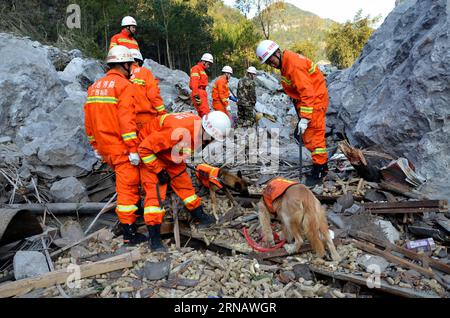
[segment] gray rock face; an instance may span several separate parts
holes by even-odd
[[[50,189],[50,191],[56,202],[66,202],[70,203],[87,202],[87,196],[86,189],[83,183],[82,183],[73,177],[69,177],[56,182],[55,182]]]
[[[44,274],[49,272],[48,264],[45,257],[42,253],[35,251],[18,251],[15,255],[13,260],[14,274],[16,280],[27,278],[36,277]]]
[[[12,137],[14,143],[18,145],[23,155],[23,165],[29,169],[32,173],[36,173],[45,178],[52,179],[57,177],[80,176],[90,171],[96,160],[85,137],[83,105],[86,99],[86,90],[87,86],[104,74],[100,62],[81,58],[77,51],[69,52],[63,52],[56,48],[42,45],[25,38],[18,38],[8,34],[0,33],[0,54],[6,63],[0,63],[0,89],[2,93],[0,97],[0,125],[2,133]],[[64,71],[58,73],[56,69],[63,67]]]
[[[44,113],[56,107],[60,101],[64,99],[66,95],[64,88],[59,79],[55,68],[47,56],[48,50],[36,42],[29,40],[15,37],[4,33],[0,33],[0,55],[5,62],[0,63],[0,125],[2,133],[13,137],[17,129],[21,126],[34,110],[38,110]]]
[[[328,114],[328,125],[337,130],[344,129],[352,144],[356,146],[365,147],[379,144],[385,151],[409,158],[416,166],[418,172],[429,180],[423,191],[433,197],[450,197],[450,123],[450,41],[448,35],[450,24],[450,4],[445,0],[407,0],[398,4],[371,38],[365,47],[361,55],[352,67],[329,78],[330,107]]]

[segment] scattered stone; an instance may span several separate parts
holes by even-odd
[[[88,199],[85,185],[74,177],[69,177],[56,182],[51,186],[50,191],[56,203],[57,202],[78,203],[87,202]]]
[[[392,243],[394,244],[400,239],[400,235],[399,233],[392,224],[391,222],[383,220],[377,220],[373,222],[375,223],[375,224],[381,227],[381,228],[385,234],[386,238]]]
[[[150,262],[148,261],[144,264],[143,271],[144,276],[149,280],[159,280],[164,278],[168,276],[170,272],[171,260],[170,258],[162,262]]]
[[[0,137],[0,144],[4,143],[8,143],[12,141],[11,137],[7,136],[2,136],[4,137]]]
[[[383,258],[379,256],[376,256],[368,254],[364,254],[356,259],[356,262],[364,268],[367,272],[372,273],[377,272],[381,273],[385,271],[388,266],[390,266],[390,263],[388,262]]]
[[[307,281],[312,281],[314,278],[313,274],[309,269],[308,265],[306,264],[298,264],[293,266],[293,272],[295,276],[296,281],[297,280],[300,278],[302,278]]]
[[[15,279],[18,280],[26,278],[38,277],[49,272],[49,270],[45,255],[39,252],[35,251],[18,251],[15,255],[13,260],[14,274]]]

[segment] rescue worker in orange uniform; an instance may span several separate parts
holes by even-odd
[[[217,111],[221,111],[231,118],[231,115],[228,110],[228,100],[230,97],[230,93],[228,85],[228,82],[233,72],[231,66],[224,66],[222,70],[223,75],[218,78],[215,83],[212,90],[212,99],[213,99],[212,103],[213,109]]]
[[[139,50],[138,42],[134,38],[136,34],[137,30],[137,24],[134,18],[130,16],[125,16],[122,20],[121,24],[122,28],[121,32],[115,35],[111,39],[109,49],[115,46],[119,45],[124,46],[130,49],[135,49]]]
[[[231,126],[230,120],[224,113],[215,111],[208,114],[201,118],[193,113],[181,113],[167,114],[155,119],[145,126],[141,133],[143,140],[139,146],[138,151],[145,166],[142,175],[142,182],[146,194],[144,212],[144,219],[149,231],[149,247],[154,251],[162,251],[166,249],[161,242],[160,231],[165,212],[162,204],[166,196],[167,185],[170,181],[171,187],[183,202],[186,208],[191,212],[192,222],[200,227],[205,227],[214,223],[214,218],[203,211],[201,199],[196,194],[190,177],[186,170],[185,160],[190,157],[192,153],[204,146],[213,139],[220,141],[224,140],[226,132]]]
[[[132,65],[134,60],[129,49],[123,46],[114,46],[109,52],[106,61],[110,69],[105,76],[94,83],[88,90],[88,99],[84,106],[85,120],[85,127],[88,139],[93,148],[97,158],[102,159],[115,171],[116,179],[117,204],[116,212],[122,226],[124,242],[131,245],[146,241],[146,236],[138,233],[135,225],[137,206],[140,199],[139,190],[140,180],[139,167],[140,159],[137,152],[138,140],[133,112],[134,106],[134,90],[133,85],[129,80]]]
[[[190,81],[189,86],[192,91],[191,96],[193,104],[197,111],[199,116],[202,117],[210,112],[207,95],[206,88],[208,84],[208,76],[206,73],[206,69],[210,67],[213,63],[213,56],[208,53],[204,53],[199,63],[191,68],[190,75]]]
[[[282,195],[283,195],[290,186],[297,184],[300,182],[293,181],[279,177],[277,177],[271,180],[270,180],[262,194],[264,203],[271,214],[277,213],[273,207],[273,202]]]
[[[131,49],[131,52],[136,63],[133,63],[131,80],[135,85],[135,105],[136,125],[138,133],[150,120],[156,117],[167,113],[160,92],[157,79],[155,79],[151,71],[148,69],[142,66],[144,61],[142,55],[139,50]]]
[[[324,176],[328,173],[328,167],[327,163],[328,159],[325,141],[326,120],[326,113],[328,106],[328,94],[325,79],[323,75],[315,63],[303,56],[288,50],[282,52],[277,44],[270,40],[264,40],[257,46],[256,53],[262,64],[265,63],[281,71],[281,82],[285,93],[294,100],[295,106],[299,120],[294,136],[298,138],[302,137],[304,146],[312,153],[313,167],[311,174],[307,176],[305,184],[309,187],[319,183]]]

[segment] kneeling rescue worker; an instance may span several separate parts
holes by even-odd
[[[117,203],[116,211],[122,227],[124,243],[137,244],[147,240],[146,236],[137,232],[135,212],[138,210],[140,177],[139,165],[140,159],[137,152],[138,140],[134,112],[134,86],[129,80],[134,59],[129,49],[123,46],[117,45],[110,49],[106,61],[110,69],[105,76],[94,83],[88,90],[88,99],[84,106],[85,118],[85,127],[88,139],[93,148],[97,158],[102,159],[115,171],[116,181]]]
[[[149,247],[154,251],[163,251],[167,249],[162,243],[160,236],[160,230],[165,212],[162,204],[166,196],[167,185],[170,183],[172,189],[180,198],[191,215],[191,220],[199,227],[206,227],[214,223],[214,218],[203,211],[201,199],[196,194],[190,177],[186,170],[185,160],[198,150],[209,143],[213,139],[220,141],[225,139],[226,132],[231,126],[231,122],[228,116],[219,111],[214,111],[201,118],[193,113],[177,113],[164,115],[147,124],[140,133],[142,141],[138,149],[141,158],[145,166],[142,170],[142,182],[146,194],[144,212],[144,219],[149,231]]]

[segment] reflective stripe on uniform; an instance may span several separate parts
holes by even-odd
[[[157,158],[155,154],[152,154],[152,155],[141,158],[144,164],[148,164],[154,162]]]
[[[117,212],[133,212],[137,210],[139,208],[135,205],[117,205]]]
[[[94,142],[95,140],[94,136],[87,136],[89,142]]]
[[[129,132],[131,133],[122,134],[122,137],[124,141],[135,139],[137,139],[137,133],[135,132]]]
[[[206,75],[206,72],[202,71],[200,71],[201,76],[202,75]]]
[[[313,112],[313,107],[304,106],[300,106],[300,112],[310,114],[314,113]]]
[[[136,79],[132,79],[132,82],[139,85],[145,86],[146,82],[145,80],[134,78]]]
[[[308,71],[308,72],[310,75],[314,73],[316,71],[317,65],[316,63],[313,63],[311,67]]]
[[[181,151],[183,154],[192,154],[193,152],[194,151],[190,148],[182,148]]]
[[[292,81],[283,76],[281,76],[281,81],[286,84],[288,85],[292,85]]]
[[[144,214],[164,214],[165,212],[165,210],[160,208],[159,206],[149,206],[144,208]]]
[[[226,102],[227,100],[227,98],[225,98],[221,100],[223,101],[221,102]]]
[[[116,41],[121,42],[135,44],[137,45],[137,41],[133,40],[123,39],[125,38],[120,38]]]
[[[154,108],[159,112],[161,112],[165,110],[165,106],[164,105],[160,105],[162,106],[158,106]]]
[[[326,153],[325,154],[327,153],[327,149],[325,148],[316,148],[312,153],[312,155],[317,154],[322,154]]]
[[[160,121],[160,126],[161,128],[163,124],[165,119],[169,114],[164,114],[166,115],[161,116]]]
[[[198,196],[197,195],[193,195],[183,200],[183,203],[186,205],[193,202],[194,201],[198,199]]]
[[[201,76],[197,73],[191,73],[191,77],[199,77]]]
[[[113,96],[89,96],[87,100],[87,104],[96,103],[117,104],[118,103],[118,99]]]

